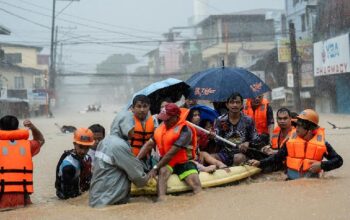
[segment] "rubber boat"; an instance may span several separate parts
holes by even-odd
[[[236,182],[259,173],[261,169],[252,166],[245,165],[239,166],[230,167],[230,173],[222,169],[216,170],[214,173],[200,172],[199,177],[202,184],[202,188],[206,188],[220,186]],[[168,180],[167,193],[169,194],[190,191],[191,189],[185,182],[180,180],[177,175],[173,174]],[[139,188],[132,184],[131,193],[133,195],[157,195],[156,185],[157,185],[156,179],[151,179],[145,187]]]

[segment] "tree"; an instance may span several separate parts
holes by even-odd
[[[123,74],[127,72],[127,68],[126,70],[127,65],[134,64],[138,62],[134,55],[128,53],[126,54],[114,54],[110,56],[99,64],[98,63],[96,69],[97,73],[108,73]]]

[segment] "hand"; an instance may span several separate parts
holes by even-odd
[[[216,135],[217,134],[213,131],[209,131],[208,138],[210,139],[214,139]]]
[[[318,173],[321,169],[321,162],[317,161],[316,162],[312,162],[312,163],[308,171],[312,172],[313,173]]]
[[[30,128],[31,130],[34,126],[30,120],[27,119],[23,121],[23,124],[24,126]]]
[[[253,159],[249,160],[246,162],[251,166],[259,167],[260,165],[260,161]]]
[[[148,172],[149,179],[154,178],[157,176],[157,170],[156,169],[152,169],[152,170]]]
[[[272,150],[270,145],[268,145],[264,146],[261,150],[262,152],[268,155],[270,155],[274,154],[274,151]]]
[[[245,142],[243,143],[238,146],[239,150],[243,153],[245,153],[249,147],[249,142]]]

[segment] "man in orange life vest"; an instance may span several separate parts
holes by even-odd
[[[143,158],[152,148],[156,143],[161,157],[160,161],[156,164],[150,172],[151,177],[159,173],[157,185],[158,198],[159,202],[165,198],[167,187],[167,181],[172,173],[177,174],[181,180],[184,180],[193,190],[194,194],[201,192],[201,186],[196,165],[191,160],[196,156],[196,148],[197,142],[195,129],[188,124],[185,120],[189,111],[188,109],[180,109],[175,103],[167,103],[158,116],[163,122],[156,130],[153,138],[148,141],[141,150],[137,158]]]
[[[152,117],[149,112],[150,108],[150,99],[145,95],[138,95],[134,97],[132,105],[133,119],[134,119],[132,124],[133,128],[131,128],[131,137],[129,137],[129,142],[133,153],[136,157],[138,155],[141,148],[153,135],[157,124],[158,124],[157,119]],[[148,169],[150,161],[144,161]]]
[[[338,168],[343,165],[343,160],[341,156],[336,153],[336,152],[329,143],[325,141],[325,135],[324,128],[318,127],[319,117],[318,115],[314,110],[306,109],[299,114],[297,118],[297,125],[296,130],[293,130],[289,139],[277,153],[261,161],[254,160],[250,160],[248,164],[263,168],[269,165],[278,163],[286,159],[287,171],[288,179],[295,179],[303,177],[318,177],[321,170],[328,171]],[[328,161],[322,161],[324,156]]]
[[[39,153],[41,147],[45,141],[41,132],[33,125],[31,121],[27,120],[23,121],[23,125],[32,131],[33,140],[28,140],[29,136],[28,130],[24,129],[18,129],[19,121],[15,116],[8,115],[0,118],[0,168],[1,166],[0,175],[0,209],[7,208],[13,208],[23,206],[27,204],[31,204],[29,194],[33,193],[33,166],[32,157]]]
[[[292,123],[291,112],[286,108],[281,108],[277,111],[276,116],[278,126],[274,129],[271,139],[271,146],[268,145],[261,150],[269,155],[271,155],[277,153],[278,151],[289,138],[293,127],[292,128]]]
[[[262,145],[267,145],[271,142],[271,138],[273,133],[274,128],[274,124],[273,111],[267,99],[264,98],[262,94],[253,99],[247,99],[247,101],[245,107],[244,106],[243,112],[254,120],[257,131],[260,137],[260,139],[265,143]]]

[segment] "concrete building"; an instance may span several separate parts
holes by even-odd
[[[225,61],[225,66],[237,66],[236,57],[239,50],[263,50],[267,51],[275,47],[275,23],[273,19],[266,19],[266,13],[274,10],[264,9],[257,10],[240,12],[232,14],[214,15],[209,16],[197,25],[201,30],[201,35],[198,36],[202,43],[202,52],[203,60],[208,63],[209,68],[210,67],[220,66],[224,58]]]
[[[317,5],[317,4],[319,0],[285,0],[285,6],[286,20],[288,25],[291,21],[295,24],[296,34],[296,38],[299,39],[312,39],[316,23]]]
[[[0,43],[0,48],[4,51],[5,55],[4,59],[9,63],[16,65],[20,67],[29,68],[40,70],[41,74],[36,74],[33,80],[35,84],[34,88],[44,89],[46,83],[49,64],[48,61],[48,55],[40,55],[39,53],[42,49],[42,47],[33,46],[27,45],[14,44],[4,43]]]
[[[315,42],[313,46],[314,52],[314,68],[316,97],[316,110],[323,112],[330,112],[350,114],[350,45],[350,2],[342,0],[334,0],[330,1],[326,0],[319,0],[318,11],[315,33]]]
[[[159,52],[159,48],[155,48],[157,49],[152,50],[145,54],[148,58],[148,68],[149,74],[153,75],[155,74],[159,74],[160,72],[160,65]]]
[[[35,115],[44,114],[47,102],[47,94],[46,87],[48,67],[48,56],[38,54],[43,48],[34,46],[16,44],[0,43],[0,48],[3,54],[0,66],[0,79],[1,97],[3,105],[6,99],[8,104],[4,105],[13,112],[13,105],[18,105],[14,102],[27,102],[27,108],[28,113],[18,112],[18,116],[22,117],[30,112]]]

